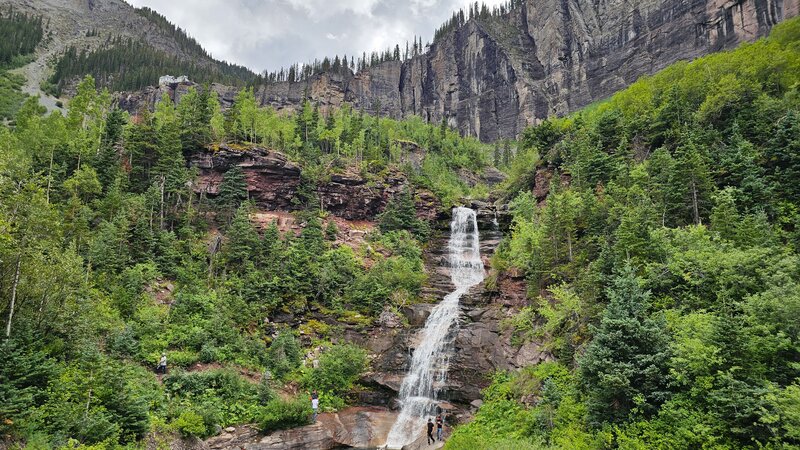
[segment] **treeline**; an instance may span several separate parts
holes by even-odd
[[[136,13],[142,16],[161,30],[165,35],[174,40],[182,51],[188,55],[196,57],[200,59],[212,59],[211,55],[193,38],[188,35],[184,30],[172,23],[164,16],[149,7],[135,8]],[[240,69],[248,71],[245,67]]]
[[[511,273],[523,273],[529,285],[530,304],[505,322],[518,344],[534,341],[545,345],[557,361],[497,375],[474,422],[458,430],[446,448],[611,448],[644,449],[707,448],[796,448],[800,443],[800,334],[797,319],[800,308],[800,191],[797,187],[800,156],[800,18],[776,25],[769,38],[726,52],[676,64],[651,77],[643,78],[606,101],[565,118],[552,118],[524,132],[520,153],[512,164],[507,190],[514,218],[511,236],[502,243],[493,261],[498,283]],[[545,203],[531,194],[531,186],[550,181]]]
[[[436,30],[434,36],[434,43],[442,37],[452,31],[461,27],[471,20],[484,21],[494,17],[502,17],[512,11],[514,11],[524,5],[524,0],[511,0],[500,5],[494,5],[491,9],[484,3],[479,4],[476,0],[475,4],[470,4],[467,13],[462,9],[453,13],[452,17]]]
[[[462,168],[477,172],[489,164],[489,149],[474,138],[462,138],[457,131],[449,129],[444,121],[438,125],[425,123],[420,117],[414,116],[400,121],[367,114],[363,110],[357,111],[348,105],[336,110],[321,111],[319,106],[306,101],[294,116],[277,113],[271,108],[259,108],[252,89],[244,89],[238,94],[232,107],[228,112],[218,134],[223,139],[256,143],[281,150],[297,161],[320,161],[324,164],[341,165],[355,164],[361,167],[370,167],[376,173],[392,163],[408,169],[410,151],[417,147],[427,149],[426,157],[417,169],[408,171],[420,184],[434,191],[448,204],[470,193],[470,189],[455,173]],[[374,104],[369,111],[380,114],[380,104]]]
[[[368,54],[364,52],[358,58],[344,56],[331,58],[327,57],[307,64],[296,63],[287,68],[282,68],[276,71],[265,71],[262,75],[265,82],[270,83],[289,81],[293,82],[306,81],[315,76],[327,73],[346,74],[357,73],[389,61],[405,61],[423,54],[431,44],[424,44],[421,36],[414,36],[412,43],[406,42],[403,48],[399,44],[381,51],[375,51]],[[451,30],[464,25],[467,20],[484,20],[493,17],[500,17],[517,8],[523,4],[523,0],[512,0],[506,3],[489,8],[486,4],[471,4],[466,14],[463,9],[453,14],[452,18],[436,30],[434,42]]]
[[[0,9],[0,65],[10,65],[14,59],[16,57],[33,53],[44,35],[43,23],[41,17],[35,17],[16,11],[10,6]]]
[[[347,54],[342,57],[337,56],[333,58],[325,57],[322,61],[316,60],[307,64],[293,64],[288,69],[284,68],[272,72],[266,71],[262,74],[264,81],[268,83],[281,82],[295,82],[306,81],[315,76],[327,73],[333,73],[341,75],[356,73],[389,61],[404,61],[422,53],[422,39],[414,37],[413,51],[407,42],[403,52],[399,45],[380,52],[364,53],[355,60],[352,56],[348,59]]]
[[[114,91],[135,90],[157,84],[159,77],[166,74],[188,75],[191,80],[199,82],[217,82],[237,86],[256,82],[257,77],[246,68],[221,62],[208,63],[195,59],[189,60],[167,54],[142,41],[129,38],[115,37],[96,50],[90,51],[70,47],[59,59],[49,80],[52,90],[59,97],[63,89],[78,78],[90,73],[101,85]]]

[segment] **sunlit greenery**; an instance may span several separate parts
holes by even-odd
[[[653,76],[644,78],[611,98],[568,117],[551,119],[525,131],[506,186],[514,218],[511,234],[494,258],[496,268],[520,270],[530,285],[531,305],[505,323],[519,344],[536,339],[559,361],[497,375],[474,422],[457,429],[447,448],[681,449],[797,448],[800,375],[798,260],[800,112],[800,18],[778,25],[770,37],[734,50],[675,65]],[[530,191],[537,170],[569,183],[552,182],[544,205]]]

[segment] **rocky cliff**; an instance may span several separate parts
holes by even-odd
[[[432,122],[447,121],[466,135],[474,135],[487,142],[517,136],[526,126],[551,115],[566,114],[610,95],[644,75],[653,73],[679,60],[688,60],[765,36],[775,23],[798,14],[800,0],[639,0],[628,2],[601,0],[530,0],[505,16],[471,21],[439,38],[423,55],[401,62],[387,62],[352,75],[321,75],[304,82],[271,84],[260,88],[257,94],[262,103],[279,109],[296,107],[305,97],[325,107],[335,107],[347,102],[365,110],[396,118],[416,114]],[[222,86],[215,86],[226,105],[232,101],[235,91]]]
[[[281,153],[258,147],[238,148],[234,149],[223,146],[216,150],[193,154],[189,164],[198,170],[198,178],[193,187],[197,194],[212,197],[217,195],[225,173],[237,165],[245,175],[249,197],[261,211],[292,211],[298,209],[302,185],[301,168]],[[338,217],[349,220],[374,220],[383,210],[392,197],[406,188],[409,183],[404,174],[394,169],[378,177],[368,177],[354,171],[344,171],[332,175],[315,186],[315,193],[320,202],[321,209]],[[432,193],[422,190],[416,190],[416,198],[418,214],[428,220],[435,219],[441,210],[441,204]]]

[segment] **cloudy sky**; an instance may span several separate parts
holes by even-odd
[[[126,0],[135,6],[148,6],[158,11],[198,40],[214,57],[246,66],[256,71],[271,70],[297,62],[305,62],[336,55],[358,56],[364,51],[382,50],[399,42],[402,47],[416,35],[421,36],[425,42],[432,40],[434,30],[451,16],[452,12],[469,4],[469,0]],[[489,6],[500,4],[505,0],[483,0]]]

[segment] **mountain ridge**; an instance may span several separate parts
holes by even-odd
[[[347,71],[321,73],[299,81],[259,83],[255,95],[261,104],[294,111],[306,99],[318,104],[325,110],[349,103],[366,112],[397,118],[418,114],[430,122],[445,121],[465,135],[475,136],[485,142],[517,137],[525,127],[553,115],[563,115],[607,97],[645,75],[649,75],[677,61],[691,59],[765,36],[774,24],[799,13],[800,0],[646,0],[624,4],[583,0],[546,0],[541,2],[525,1],[502,16],[472,19],[443,33],[424,53],[402,61],[387,61],[354,73]],[[135,24],[148,19],[137,13],[138,19],[127,17],[134,8],[120,0],[69,0],[65,5],[91,12],[85,17],[73,17],[73,41],[77,25],[90,29],[93,23],[110,33],[121,22],[120,34],[147,39],[147,43],[168,53],[181,56],[181,47],[164,33],[147,36],[146,26]],[[143,102],[154,103],[163,92],[157,88],[119,95],[125,108],[134,113]],[[14,4],[50,17],[57,8],[55,1],[9,0]],[[218,85],[214,88],[221,96],[223,105],[229,105],[239,87]],[[222,64],[217,60],[199,58],[200,64]]]

